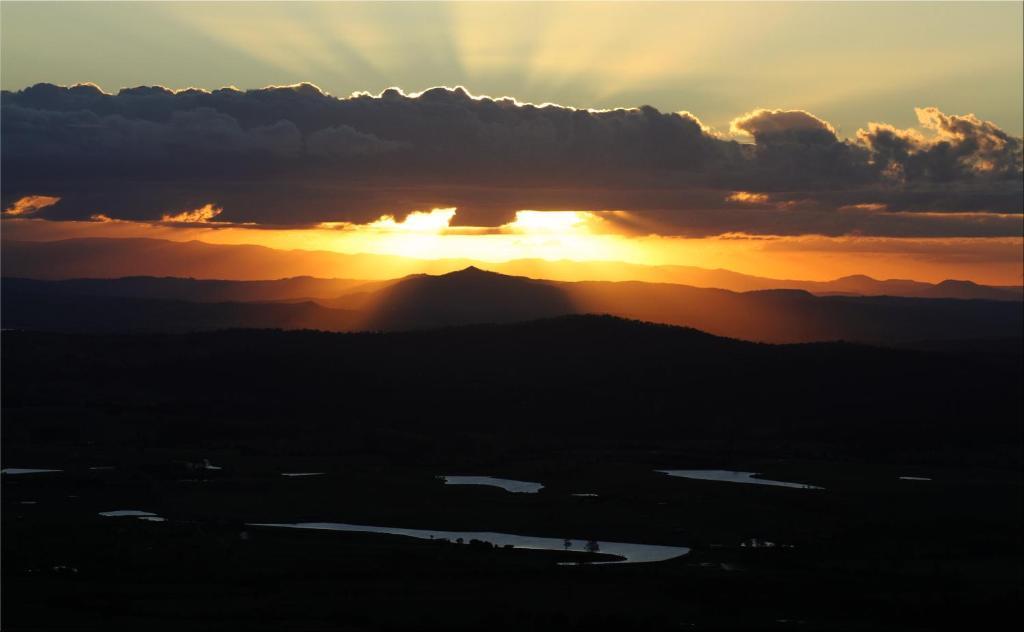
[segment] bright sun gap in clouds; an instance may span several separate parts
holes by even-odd
[[[595,213],[580,211],[544,211],[522,210],[516,212],[514,221],[497,227],[451,226],[458,209],[446,208],[428,211],[414,211],[401,220],[392,215],[385,215],[370,224],[321,223],[316,231],[302,231],[309,240],[319,242],[326,236],[329,249],[347,252],[371,252],[429,259],[446,258],[469,258],[495,262],[526,258],[617,261],[651,264],[650,257],[623,236],[604,232],[599,229],[605,221]]]

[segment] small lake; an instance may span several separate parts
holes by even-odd
[[[0,470],[0,474],[7,474],[14,475],[25,474],[46,473],[59,472],[64,471],[59,469],[22,468],[5,468]]]
[[[498,487],[512,493],[536,493],[543,489],[544,485],[534,482],[522,481],[510,479],[497,478],[488,476],[441,476],[447,485],[481,485]]]
[[[509,545],[514,548],[559,551],[586,552],[588,540],[569,540],[570,547],[566,547],[564,539],[489,532],[469,532],[411,529],[324,522],[307,522],[305,523],[248,523],[252,526],[386,534],[423,539],[448,540],[454,542],[461,538],[464,543],[475,539],[501,547]],[[623,561],[605,562],[595,562],[601,564],[654,562],[663,561],[683,556],[689,553],[690,549],[686,547],[598,541],[598,552],[623,557]]]
[[[763,485],[793,488],[822,490],[822,487],[807,484],[755,478],[760,473],[725,470],[655,470],[658,472],[671,476],[699,480]]]
[[[166,519],[151,512],[136,510],[112,510],[114,511],[99,512],[99,516],[110,517],[134,517],[144,521],[155,522],[165,522]]]

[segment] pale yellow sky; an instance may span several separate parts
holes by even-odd
[[[68,85],[89,80],[110,92],[126,86],[161,84],[172,88],[237,86],[251,88],[308,81],[338,96],[399,86],[411,92],[438,85],[465,85],[474,93],[583,107],[652,105],[664,111],[690,110],[711,126],[727,130],[729,119],[757,107],[808,109],[836,125],[841,135],[849,136],[872,119],[907,127],[914,123],[913,107],[933,105],[946,112],[972,112],[1018,136],[1024,126],[1024,15],[1021,2],[803,3],[511,3],[145,2],[5,2],[0,3],[2,30],[2,87],[12,91],[41,81]]]

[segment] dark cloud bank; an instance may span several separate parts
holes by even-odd
[[[521,104],[509,99],[474,98],[461,89],[436,88],[412,97],[393,89],[376,96],[333,97],[308,84],[255,90],[171,91],[158,87],[137,87],[109,95],[90,85],[68,87],[40,84],[21,91],[2,93],[3,206],[7,208],[26,195],[60,196],[61,201],[33,213],[50,220],[85,219],[99,213],[113,218],[151,221],[211,203],[224,208],[217,220],[272,226],[303,226],[325,221],[368,222],[384,214],[456,205],[458,224],[493,226],[508,221],[516,209],[629,210],[634,231],[698,236],[726,233],[923,236],[1020,236],[1022,222],[1022,141],[971,115],[949,116],[932,107],[916,111],[926,134],[875,123],[842,140],[828,123],[804,111],[756,110],[733,121],[732,129],[752,139],[745,144],[714,135],[690,114],[662,113],[650,107],[601,111]]]

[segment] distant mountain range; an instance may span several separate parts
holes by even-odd
[[[851,295],[1024,301],[1024,288],[1017,286],[986,286],[967,281],[947,280],[937,284],[908,280],[877,280],[860,274],[827,281],[780,280],[741,274],[727,270],[680,266],[649,266],[612,262],[549,261],[528,258],[495,264],[461,259],[425,260],[392,256],[299,250],[280,250],[251,245],[218,245],[195,241],[181,242],[153,239],[88,238],[45,242],[3,241],[0,256],[4,276],[44,279],[116,278],[134,275],[170,277],[256,281],[310,277],[304,281],[277,285],[277,295],[269,287],[234,291],[243,292],[239,297],[225,296],[223,300],[288,300],[300,298],[329,298],[348,279],[385,281],[413,274],[442,274],[474,266],[509,275],[561,281],[639,281],[651,283],[669,283],[742,292],[776,289],[802,290],[821,295],[840,294]],[[210,287],[212,296],[224,288]]]
[[[141,277],[56,281],[4,278],[2,285],[2,323],[5,328],[93,332],[158,331],[175,332],[235,328],[317,329],[332,331],[426,329],[480,323],[509,323],[572,314],[595,313],[695,328],[715,335],[764,342],[781,343],[838,340],[891,344],[925,341],[1019,339],[1024,325],[1024,303],[1011,301],[848,296],[817,296],[803,290],[768,290],[745,292],[641,282],[561,282],[509,276],[472,267],[438,276],[416,275],[388,282],[331,281],[302,278],[263,282],[211,281]]]

